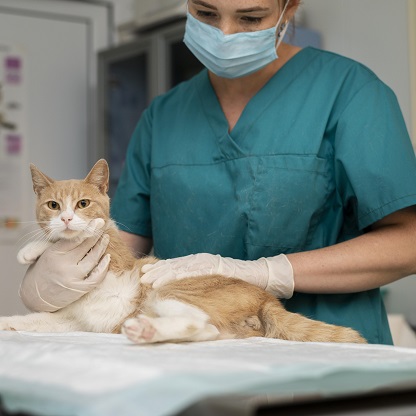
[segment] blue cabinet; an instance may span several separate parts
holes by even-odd
[[[113,194],[121,173],[128,144],[132,133],[143,111],[154,97],[167,91],[174,86],[198,73],[203,67],[183,43],[185,21],[180,21],[139,35],[133,42],[125,44],[100,52],[98,56],[98,66],[99,70],[98,81],[99,106],[98,123],[99,136],[96,159],[100,157],[106,158],[110,166],[110,196]]]

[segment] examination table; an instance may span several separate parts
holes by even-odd
[[[272,415],[384,415],[416,416],[416,349],[374,345],[332,344],[326,343],[301,343],[259,338],[176,344],[134,345],[121,335],[109,334],[75,333],[50,334],[0,331],[0,415],[83,416],[153,416],[175,415],[195,416]]]

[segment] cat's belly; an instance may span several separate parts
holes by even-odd
[[[79,300],[68,307],[65,312],[71,316],[71,319],[76,319],[86,331],[97,332],[111,332],[125,320],[129,316],[134,313],[137,308],[137,303],[140,293],[140,288],[139,275],[138,271],[129,271],[119,275],[115,275],[111,272],[109,272],[100,286],[84,296]]]

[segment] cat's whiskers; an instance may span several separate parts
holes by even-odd
[[[23,225],[27,226],[32,225],[38,225],[39,223],[39,221],[35,220],[31,220],[29,221],[16,221],[15,223],[19,225]]]
[[[32,235],[36,235],[43,232],[43,231],[38,228],[37,229],[33,229],[27,232],[19,238],[18,242],[28,236],[32,237],[30,236]]]
[[[108,244],[108,248],[109,247],[115,250],[117,249],[117,244],[114,243],[110,240]]]
[[[83,231],[90,237],[92,237],[102,235],[103,231],[102,229],[98,229],[98,230],[94,227],[88,224],[84,230]]]
[[[38,230],[39,226],[38,228],[39,222],[37,221],[17,221],[16,224],[20,226],[21,226],[21,230],[24,231],[29,228],[31,228],[31,230],[24,234],[19,240],[22,238],[24,238],[26,235],[35,231]],[[35,227],[36,225],[36,229]]]
[[[62,238],[61,234],[64,230],[61,224],[59,224],[49,223],[45,228],[44,226],[45,232],[48,238],[48,241],[50,241],[54,242]]]
[[[128,230],[128,232],[133,233],[134,233],[129,227],[122,223],[118,221],[113,220],[117,227],[118,228],[120,229],[121,228]]]
[[[18,241],[16,242],[19,244],[21,243],[20,247],[21,247],[32,241],[39,240],[44,240],[45,234],[45,232],[41,229],[37,229],[29,232],[20,237]]]

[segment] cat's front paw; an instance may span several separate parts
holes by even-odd
[[[122,333],[128,337],[132,342],[140,344],[146,343],[150,343],[154,342],[154,338],[157,331],[156,330],[149,318],[143,315],[139,315],[138,317],[129,319],[123,324],[122,329]]]
[[[33,252],[32,250],[29,250],[26,246],[19,251],[17,255],[17,259],[20,264],[27,265],[34,263],[37,259],[38,258],[38,254]]]
[[[25,246],[18,252],[17,259],[19,263],[24,264],[31,264],[37,261],[38,258],[43,254],[45,250],[53,244],[52,241],[46,240],[40,240],[36,241],[32,241]]]

